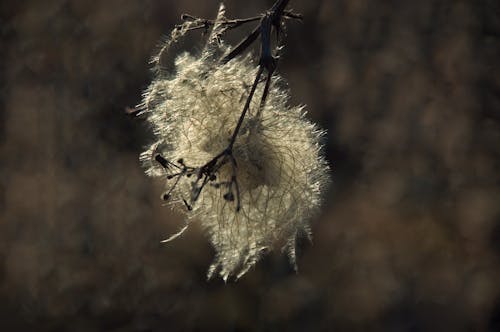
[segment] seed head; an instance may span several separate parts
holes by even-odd
[[[309,221],[318,212],[322,194],[328,182],[328,166],[321,153],[320,140],[324,133],[308,120],[302,106],[289,107],[289,92],[282,77],[273,74],[265,105],[260,105],[260,97],[264,91],[263,84],[257,84],[254,97],[228,154],[228,147],[259,68],[250,56],[239,56],[224,64],[219,61],[220,56],[229,52],[230,48],[220,37],[223,26],[216,23],[206,45],[198,55],[182,53],[175,59],[175,73],[167,75],[159,69],[157,75],[144,95],[142,109],[154,131],[157,140],[140,156],[148,175],[165,178],[166,192],[163,197],[175,207],[185,211],[187,222],[185,227],[169,241],[181,234],[194,219],[200,222],[216,251],[216,257],[208,272],[208,278],[217,272],[225,281],[232,274],[239,278],[255,264],[263,253],[280,245],[287,251],[293,265],[296,266],[295,251],[296,237],[300,234],[311,235]],[[223,6],[216,21],[223,21]]]

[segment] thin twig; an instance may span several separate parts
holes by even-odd
[[[241,53],[256,40],[259,35],[261,27],[260,24],[228,54],[221,60],[221,63],[224,64],[228,62],[237,56]]]
[[[258,71],[250,92],[250,93],[246,101],[245,105],[237,123],[236,127],[231,138],[228,148],[231,151],[236,140],[236,136],[237,136],[249,107],[257,86],[261,75],[262,75],[264,68],[263,66],[259,66],[259,70]]]

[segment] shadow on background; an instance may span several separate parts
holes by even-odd
[[[5,331],[132,331],[199,330],[238,331],[247,330],[474,331],[500,331],[500,189],[499,185],[500,137],[500,6],[498,1],[411,1],[291,0],[292,7],[306,16],[302,24],[289,24],[287,46],[279,71],[289,80],[294,104],[307,104],[310,117],[328,131],[326,154],[332,166],[333,184],[320,219],[313,223],[314,244],[302,243],[297,275],[279,253],[268,256],[239,282],[205,281],[205,274],[214,253],[197,227],[173,243],[164,246],[158,242],[177,230],[183,220],[159,201],[162,184],[145,177],[137,156],[152,137],[144,121],[125,116],[124,109],[140,102],[142,92],[152,77],[147,64],[161,36],[168,33],[184,11],[203,18],[215,15],[218,1],[167,0],[90,2],[86,1],[47,0],[43,1],[1,1],[0,10],[0,328]],[[270,1],[226,1],[229,17],[249,17],[271,6]]]

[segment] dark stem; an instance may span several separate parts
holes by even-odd
[[[283,14],[285,7],[288,5],[289,1],[290,0],[277,0],[273,6],[272,7],[270,11],[271,12],[274,19],[278,18],[279,17]]]
[[[231,183],[234,183],[235,187],[236,195],[236,201],[237,199],[236,206],[236,210],[238,213],[241,207],[240,195],[239,186],[236,175],[236,171],[237,165],[236,161],[233,155],[231,155],[230,158],[231,158],[233,175],[232,174]]]
[[[227,55],[221,60],[222,64],[224,64],[228,62],[232,59],[234,58],[241,53],[256,40],[259,35],[261,27],[261,25],[259,25],[251,32],[249,36],[248,36],[244,39]]]
[[[227,25],[231,28],[235,28],[243,24],[253,22],[261,19],[261,16],[257,16],[253,17],[242,19],[225,20],[220,22],[219,23],[223,25]],[[210,20],[198,18],[188,14],[181,14],[181,19],[185,21],[190,21],[194,22],[197,21],[201,23],[201,24],[208,25],[210,26],[215,24],[217,20]]]
[[[260,78],[263,72],[264,68],[263,66],[259,66],[259,70],[258,71],[250,92],[250,93],[247,99],[244,107],[232,136],[228,147],[228,150],[232,150],[232,148],[235,142],[237,136],[249,107],[257,86]]]
[[[266,82],[262,96],[261,101],[257,115],[259,115],[265,105],[265,104],[268,94],[270,87],[271,80],[272,76],[272,72],[270,71],[269,70],[268,75],[266,81]]]

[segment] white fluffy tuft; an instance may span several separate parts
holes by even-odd
[[[265,106],[259,112],[259,104],[264,84],[259,84],[234,146],[233,153],[237,163],[236,172],[240,191],[241,211],[236,211],[235,204],[223,198],[224,190],[210,185],[204,187],[198,199],[187,214],[187,221],[199,220],[216,251],[216,257],[208,272],[209,278],[216,272],[225,280],[230,276],[241,277],[256,263],[263,252],[273,249],[278,243],[286,248],[292,262],[295,266],[295,240],[298,234],[303,233],[310,237],[309,221],[319,209],[322,192],[328,182],[328,166],[321,154],[319,142],[323,132],[305,118],[303,107],[288,107],[289,92],[279,75],[274,75]],[[170,77],[160,73],[147,90],[143,102],[143,111],[154,130],[156,141],[141,156],[148,175],[166,177],[165,169],[153,159],[159,153],[168,160],[183,160],[185,164],[195,167],[202,166],[227,147],[257,72],[257,67],[250,57],[238,57],[223,65],[216,60],[218,55],[228,51],[228,47],[217,38],[220,31],[216,25],[201,55],[195,56],[185,53],[178,56],[175,63],[176,74]],[[182,200],[191,196],[193,178],[181,177],[171,194],[174,207],[186,209]],[[217,173],[218,181],[228,181],[232,173],[232,164],[226,163]],[[175,180],[166,180],[166,185],[169,189]]]

